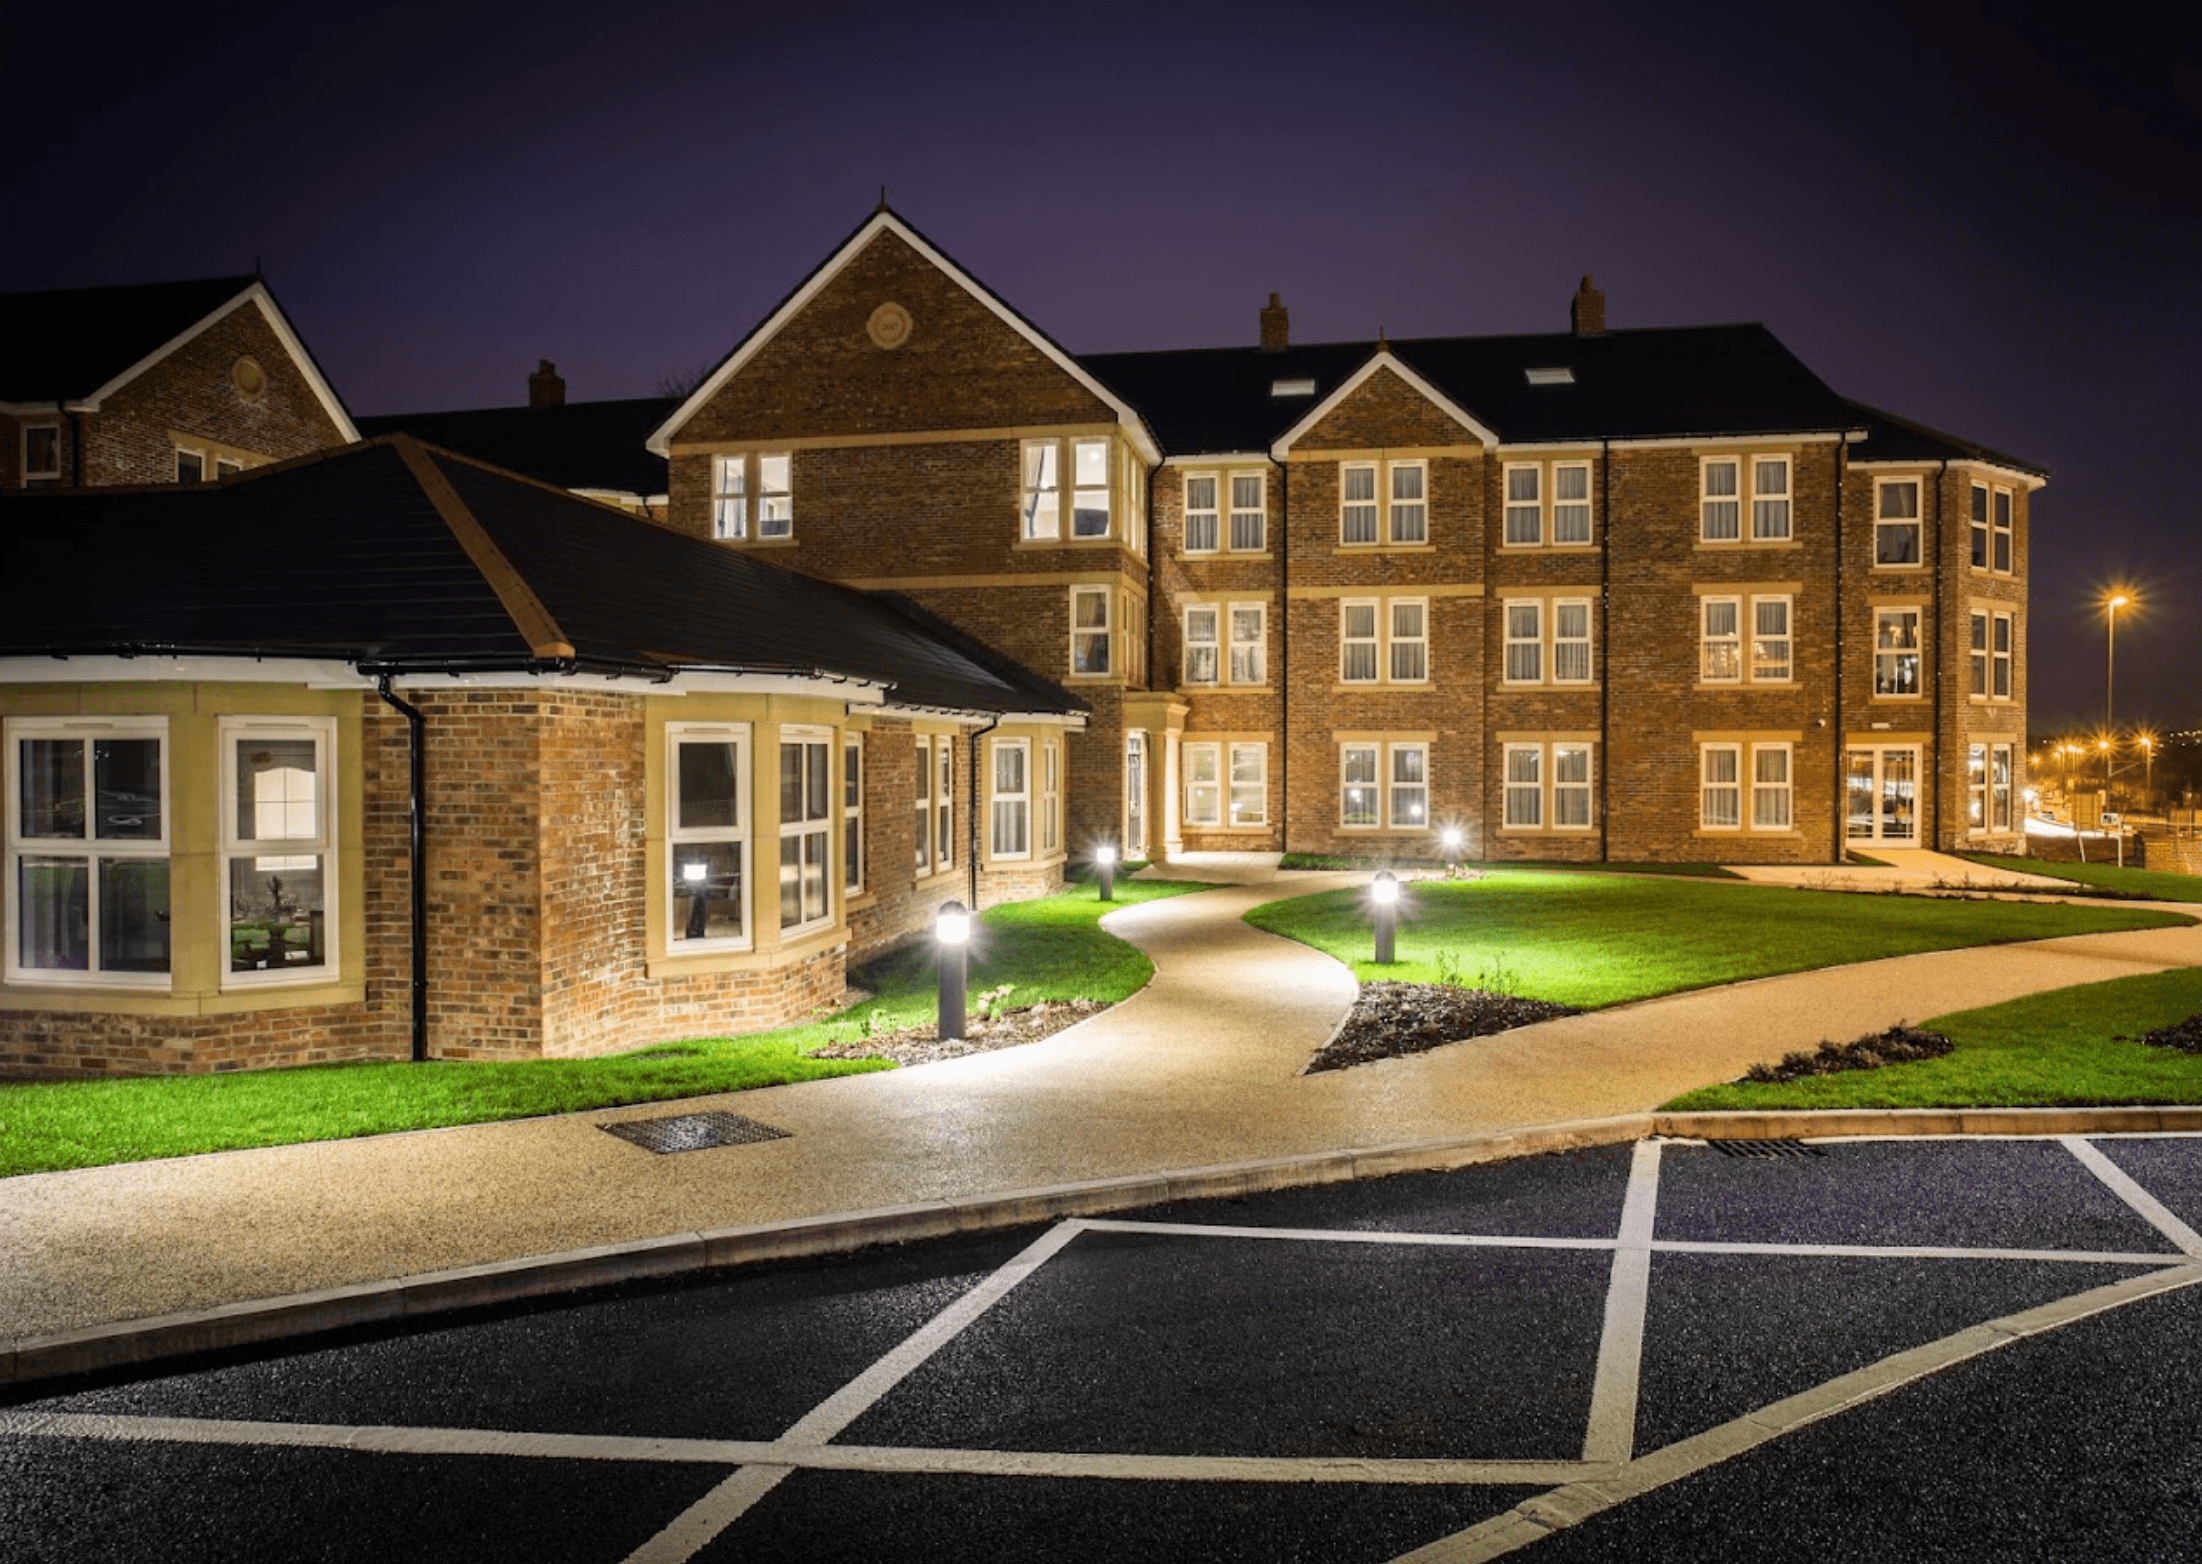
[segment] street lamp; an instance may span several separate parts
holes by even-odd
[[[2145,771],[2143,808],[2153,807],[2153,760],[2154,734],[2143,732],[2137,736],[2137,741],[2144,751]]]
[[[2118,610],[2131,604],[2133,600],[2125,591],[2114,591],[2105,598],[2106,620],[2106,673],[2105,734],[2107,739],[2114,740],[2115,730],[2113,705],[2115,630]],[[2105,779],[2106,801],[2110,778],[2107,743]]]
[[[962,903],[952,900],[941,906],[936,916],[935,933],[939,946],[938,1013],[937,1033],[940,1041],[961,1040],[966,1034],[967,947],[970,935],[971,916]]]
[[[1374,961],[1378,964],[1392,964],[1395,960],[1395,932],[1399,886],[1395,876],[1389,870],[1377,872],[1371,890],[1374,909]]]
[[[1108,902],[1113,901],[1113,879],[1117,856],[1116,847],[1104,843],[1096,848],[1093,854],[1099,880],[1099,901]]]

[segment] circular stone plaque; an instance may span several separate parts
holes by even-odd
[[[871,314],[867,326],[868,335],[874,344],[884,349],[899,348],[908,338],[912,324],[910,314],[898,303],[889,302],[881,305]]]
[[[265,395],[268,383],[265,371],[255,359],[249,356],[241,356],[234,362],[231,372],[233,383],[241,395],[248,401],[256,401]]]

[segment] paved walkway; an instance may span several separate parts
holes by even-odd
[[[1643,1110],[1785,1051],[2016,995],[2202,962],[2202,926],[1908,957],[1629,1005],[1422,1055],[1309,1077],[1298,1071],[1350,1008],[1355,983],[1337,962],[1243,924],[1247,909],[1278,897],[1357,883],[1362,875],[1276,873],[1259,862],[1198,866],[1248,883],[1124,909],[1107,924],[1156,960],[1156,980],[1134,998],[1046,1042],[925,1066],[658,1106],[0,1179],[0,1346],[158,1316],[676,1235],[1232,1163],[1451,1139]],[[598,1130],[599,1121],[719,1108],[789,1131],[786,1140],[660,1157]]]

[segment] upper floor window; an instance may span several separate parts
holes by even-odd
[[[1594,681],[1591,602],[1584,598],[1563,598],[1547,601],[1540,599],[1512,599],[1502,602],[1504,632],[1503,677],[1508,684],[1586,684]],[[1550,652],[1546,652],[1546,633],[1550,633]]]
[[[1753,479],[1752,508],[1752,540],[1757,541],[1780,541],[1792,538],[1791,491],[1791,466],[1789,458],[1784,457],[1754,457],[1750,463]]]
[[[1508,683],[1541,683],[1543,678],[1542,643],[1542,600],[1515,600],[1503,604],[1504,630],[1504,680]]]
[[[1879,608],[1875,612],[1875,671],[1874,692],[1876,696],[1916,696],[1920,694],[1920,629],[1921,611],[1918,607]]]
[[[1230,474],[1230,523],[1229,546],[1233,552],[1261,552],[1266,546],[1265,476],[1259,472]]]
[[[1990,490],[1985,484],[1973,483],[1970,488],[1969,528],[1970,532],[1970,551],[1969,562],[1972,568],[1986,570],[1990,564]]]
[[[713,535],[723,540],[792,538],[793,522],[792,487],[792,456],[787,453],[752,453],[714,457]]]
[[[1788,456],[1756,456],[1748,457],[1708,457],[1701,460],[1701,542],[1742,542],[1743,486],[1745,469],[1749,472],[1750,527],[1749,538],[1751,542],[1782,542],[1792,539],[1791,464]]]
[[[1341,518],[1340,541],[1348,545],[1374,545],[1384,541],[1396,545],[1419,545],[1428,542],[1427,463],[1420,459],[1388,462],[1344,462],[1340,469]]]
[[[2011,489],[1997,488],[1994,494],[1993,523],[1993,569],[2000,573],[2011,573],[2014,569],[2014,526],[2013,517],[2014,497]]]
[[[206,455],[202,451],[177,448],[175,454],[176,481],[180,483],[197,483],[205,480],[207,473]]]
[[[1229,609],[1230,632],[1229,683],[1240,685],[1260,685],[1266,682],[1266,606],[1260,603],[1233,603]]]
[[[2012,674],[2015,639],[2014,615],[2005,612],[1975,611],[1970,614],[1970,693],[1975,696],[2004,700],[2011,698],[2013,686]]]
[[[1921,483],[1915,478],[1876,480],[1875,565],[1883,567],[1915,567],[1921,563]]]
[[[166,719],[118,718],[102,720],[12,720],[7,725],[7,874],[14,924],[6,965],[12,979],[165,987],[170,969],[170,862]]]
[[[1562,599],[1553,603],[1553,682],[1558,683],[1589,683],[1593,677],[1590,603],[1586,600]]]
[[[20,431],[20,479],[25,484],[56,481],[60,478],[60,426],[53,424],[25,424]]]
[[[1503,473],[1506,494],[1503,517],[1503,541],[1507,547],[1562,546],[1583,546],[1592,542],[1592,509],[1590,497],[1590,463],[1571,461],[1550,463],[1508,463]]]
[[[1114,593],[1106,585],[1071,587],[1071,672],[1079,675],[1100,676],[1110,674],[1114,668],[1111,601]]]
[[[1185,552],[1192,553],[1218,552],[1226,547],[1233,552],[1262,552],[1266,547],[1266,475],[1258,471],[1221,474],[1212,472],[1187,473],[1184,482],[1185,506]],[[1228,531],[1223,527],[1227,499]]]
[[[1070,480],[1070,537],[1078,539],[1106,539],[1111,534],[1111,441],[1105,437],[1027,441],[1023,447],[1022,537],[1027,541],[1053,541],[1061,538],[1066,464]]]
[[[1183,664],[1183,682],[1189,686],[1206,686],[1218,684],[1220,676],[1220,606],[1211,604],[1192,604],[1184,609]]]
[[[1217,552],[1220,536],[1219,477],[1212,473],[1187,474],[1184,481],[1184,550],[1189,553]]]
[[[1792,598],[1785,594],[1756,596],[1706,596],[1700,599],[1700,682],[1709,684],[1788,683],[1793,677]],[[1744,629],[1747,612],[1750,631],[1747,659]]]

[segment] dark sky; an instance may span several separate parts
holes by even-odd
[[[1296,340],[1560,330],[1578,276],[1597,274],[1615,327],[1763,320],[1836,389],[2056,469],[2034,512],[2031,690],[2036,727],[2102,720],[2105,583],[2136,583],[2144,606],[2119,622],[2119,720],[2202,723],[2202,512],[2190,487],[2202,310],[2202,9],[2096,4],[1568,4],[862,5],[380,3],[302,8],[7,7],[0,18],[10,137],[0,291],[265,270],[274,290],[355,413],[515,403],[538,356],[556,360],[575,400],[652,394],[722,355],[871,211],[883,183],[899,211],[1073,352],[1250,342],[1268,290],[1284,293]]]

